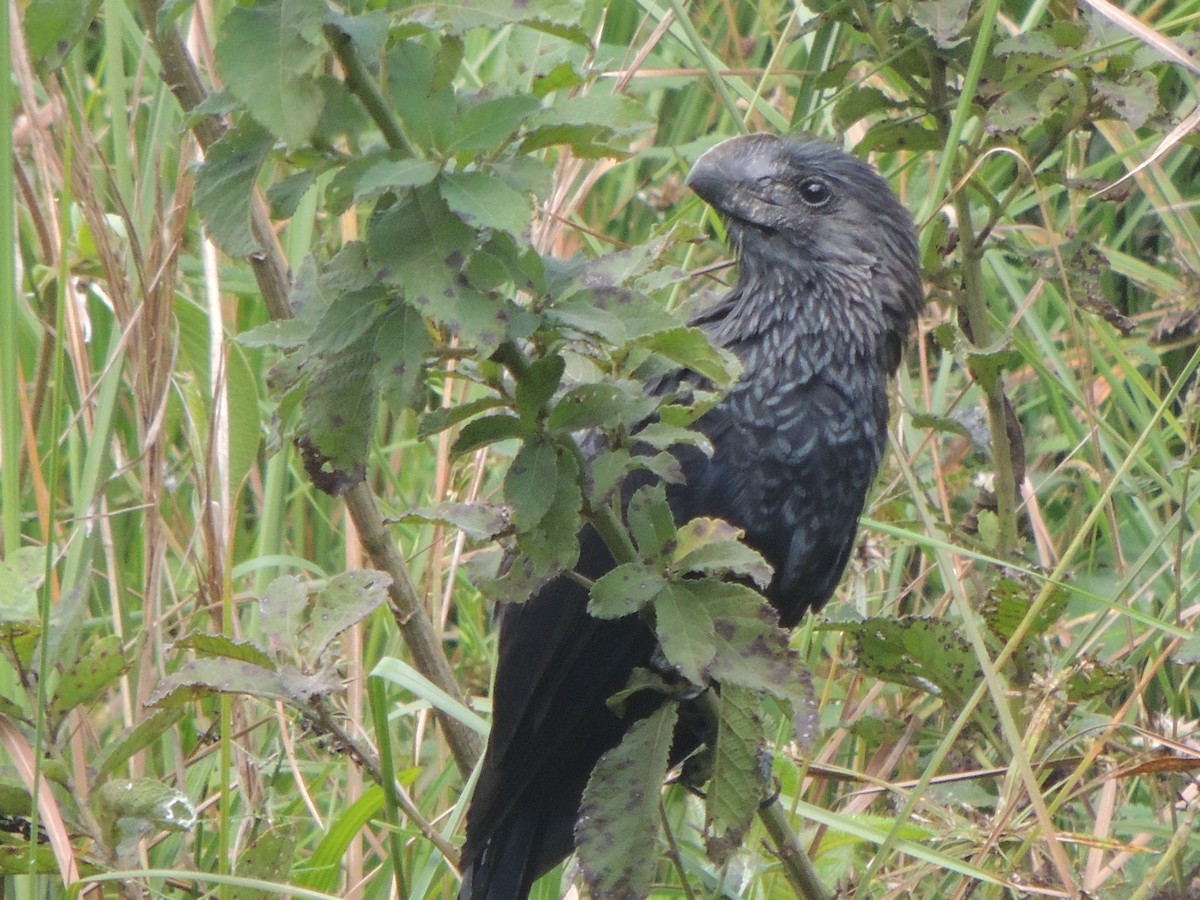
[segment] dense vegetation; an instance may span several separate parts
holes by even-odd
[[[1200,162],[1195,143],[1200,6],[1191,0],[1118,9],[1108,3],[812,0],[804,5],[561,0],[405,4],[394,0],[34,0],[12,5],[0,151],[0,497],[0,893],[58,897],[62,882],[103,881],[123,895],[451,897],[466,788],[486,730],[491,601],[516,602],[541,578],[572,564],[578,525],[587,518],[666,582],[696,573],[756,572],[757,560],[720,528],[673,530],[649,493],[623,524],[610,499],[633,465],[671,475],[667,451],[711,396],[663,399],[652,439],[665,454],[638,463],[621,441],[655,406],[642,384],[671,365],[689,365],[721,388],[734,365],[681,323],[727,279],[719,225],[681,184],[690,163],[717,140],[744,131],[803,132],[850,146],[877,165],[915,215],[930,303],[898,387],[892,445],[850,571],[830,605],[766,657],[681,642],[698,675],[715,657],[738,676],[706,800],[673,785],[618,823],[627,854],[585,853],[584,871],[600,896],[610,874],[630,865],[654,896],[793,897],[793,873],[775,854],[793,831],[826,886],[856,897],[1189,896],[1199,864],[1194,620],[1200,611],[1197,511]],[[763,786],[753,761],[765,734],[778,793],[767,825],[750,821]],[[589,427],[608,431],[611,451],[588,462],[573,438]],[[762,636],[754,600],[740,596],[732,616],[744,637]],[[595,601],[613,615],[652,598],[611,589]],[[629,758],[654,757],[652,734]]]

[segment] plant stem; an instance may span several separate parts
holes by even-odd
[[[441,643],[440,636],[423,609],[402,555],[384,528],[376,500],[365,483],[361,483],[346,494],[346,505],[373,564],[393,578],[389,593],[392,611],[419,672],[460,702],[465,702]],[[287,301],[290,290],[290,275],[283,251],[274,232],[262,193],[256,189],[251,208],[251,230],[262,251],[248,258],[269,313],[274,320],[293,316]],[[208,97],[192,59],[174,27],[156,28],[160,0],[139,0],[140,9],[161,62],[163,79],[187,113]],[[469,774],[483,749],[478,734],[440,711],[437,715],[460,772]],[[207,149],[224,134],[225,126],[215,115],[196,119],[191,128],[202,148]]]

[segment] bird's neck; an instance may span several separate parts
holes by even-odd
[[[836,285],[823,283],[814,271],[757,270],[743,261],[737,284],[704,324],[713,342],[735,353],[742,361],[747,378],[751,373],[802,384],[814,379],[854,382],[867,392],[885,391],[889,370],[881,317],[873,311],[869,272],[843,272]]]

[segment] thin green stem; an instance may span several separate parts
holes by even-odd
[[[13,102],[12,78],[7,74],[0,81],[0,167],[0,441],[0,495],[2,512],[3,550],[6,558],[21,545],[20,469],[22,425],[20,411],[18,312],[15,278],[16,262],[16,239],[14,217],[12,118]],[[0,25],[0,71],[11,74],[9,11],[7,4]]]

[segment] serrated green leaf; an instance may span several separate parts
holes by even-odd
[[[248,662],[268,668],[274,668],[274,662],[268,653],[253,641],[246,639],[237,639],[226,635],[200,631],[192,631],[176,640],[172,646],[177,650],[189,649],[203,656],[230,659]]]
[[[448,69],[452,75],[461,57],[461,42],[449,37],[440,42],[424,35],[397,42],[389,49],[386,56],[387,84],[390,88],[389,99],[414,143],[425,148],[444,149],[457,117],[458,110],[454,95],[442,73]]]
[[[461,34],[473,29],[484,29],[491,33],[510,25],[516,25],[550,34],[586,46],[590,46],[589,35],[580,27],[581,6],[572,0],[459,0],[453,3],[439,4],[437,8],[439,19],[447,24],[453,33]]]
[[[730,352],[713,347],[705,333],[694,327],[676,327],[652,335],[641,343],[675,363],[705,377],[719,387],[733,383],[740,371],[740,364]]]
[[[756,591],[743,585],[710,578],[690,578],[674,583],[655,598],[656,628],[664,654],[690,682],[704,686],[714,680],[768,693],[793,705],[798,727],[809,722],[808,708],[811,704],[811,678],[796,652],[790,648],[788,632],[779,627],[776,613]]]
[[[553,479],[542,486],[543,491],[553,491],[553,497],[548,508],[534,529],[517,531],[518,558],[503,576],[480,587],[493,599],[505,602],[524,599],[549,579],[574,566],[579,558],[578,534],[582,525],[582,492],[579,485],[580,470],[576,455],[564,448],[556,447],[557,460]]]
[[[530,200],[496,176],[482,171],[456,173],[443,173],[438,181],[440,192],[450,209],[470,227],[493,229],[509,233],[518,239],[527,234],[531,223]]]
[[[129,667],[130,663],[123,651],[120,638],[116,635],[108,635],[90,643],[78,657],[65,667],[57,683],[49,702],[48,713],[53,721],[60,722],[74,709],[92,702],[108,690]]]
[[[765,777],[769,764],[765,755],[766,738],[761,710],[761,698],[752,691],[733,685],[723,685],[720,694],[720,716],[712,763],[712,773],[706,793],[706,815],[705,846],[710,859],[720,865],[739,849],[765,794]]]
[[[522,437],[527,433],[526,426],[515,416],[503,414],[475,418],[462,427],[452,447],[452,455],[461,455],[499,441]]]
[[[989,629],[998,637],[1005,641],[1011,638],[1031,607],[1034,594],[1042,589],[1040,585],[1025,584],[1017,577],[1003,576],[989,589],[987,597],[981,608],[981,613]],[[1026,633],[1026,641],[1040,637],[1057,621],[1066,605],[1068,596],[1064,588],[1055,588]]]
[[[266,192],[272,218],[279,219],[286,219],[291,217],[304,197],[315,183],[317,173],[313,170],[307,169],[295,173],[271,185]]]
[[[905,616],[897,618],[876,617],[857,622],[829,623],[818,627],[846,632],[853,638],[858,665],[869,674],[889,682],[906,685],[944,698],[954,708],[959,709],[982,679],[978,662],[970,646],[951,622],[932,618]]]
[[[244,103],[256,120],[293,149],[307,142],[321,114],[322,94],[313,75],[314,68],[325,50],[320,37],[325,5],[318,0],[266,0],[250,7],[235,6],[225,18],[215,52],[218,67],[230,90]]]
[[[435,346],[427,325],[420,315],[406,303],[394,302],[375,322],[375,352],[378,359],[377,372],[385,402],[389,408],[395,411],[405,408],[420,409],[424,407],[425,361]]]
[[[630,499],[626,513],[630,533],[642,558],[651,559],[660,556],[671,548],[676,537],[676,528],[673,515],[667,502],[665,488],[660,483],[639,488]]]
[[[678,714],[677,704],[667,703],[647,717],[631,725],[619,745],[601,756],[584,792],[575,833],[576,846],[584,876],[593,897],[634,898],[648,896],[657,856],[650,848],[658,833],[658,804]]]
[[[272,135],[247,116],[243,116],[236,126],[224,135],[210,147],[196,178],[194,201],[214,242],[227,254],[234,257],[251,256],[261,250],[250,229],[250,213],[254,185],[262,165],[274,143]]]
[[[333,473],[354,473],[364,470],[377,409],[377,386],[374,370],[377,359],[374,348],[375,336],[368,332],[344,348],[322,359],[319,369],[313,373],[302,402],[302,411],[298,429],[327,460]]]
[[[327,675],[306,675],[291,666],[283,666],[276,671],[246,662],[214,658],[192,660],[185,663],[175,672],[161,679],[146,704],[153,707],[166,707],[188,702],[218,693],[229,693],[253,696],[272,701],[278,700],[301,710],[306,710],[314,697],[326,695],[338,689],[338,681]]]
[[[329,580],[317,593],[310,612],[306,638],[306,656],[313,661],[318,661],[333,640],[345,630],[362,621],[387,601],[387,590],[391,583],[390,576],[375,570],[357,570],[340,573]]]
[[[509,323],[515,315],[515,305],[498,294],[478,289],[465,274],[472,253],[483,236],[466,225],[450,210],[433,185],[405,192],[403,199],[371,218],[368,240],[370,257],[379,279],[398,288],[412,307],[444,327],[483,356],[490,355],[506,337]]]
[[[299,658],[296,640],[302,629],[304,613],[308,604],[308,589],[302,580],[293,575],[282,575],[270,581],[259,601],[259,626],[272,651],[294,660]],[[274,668],[274,662],[259,663],[267,668]]]
[[[557,354],[534,360],[522,374],[516,385],[515,396],[517,411],[526,423],[532,424],[557,390],[561,380],[565,366],[562,356]]]
[[[504,509],[488,503],[477,502],[473,503],[445,503],[432,507],[422,507],[407,512],[395,520],[401,523],[418,522],[445,525],[463,531],[468,537],[478,540],[492,540],[512,529],[510,518]]]
[[[496,396],[490,395],[453,406],[430,410],[421,417],[418,434],[423,439],[440,432],[480,413],[504,405],[504,401]],[[519,424],[515,417],[507,416]]]
[[[554,443],[541,438],[525,441],[510,465],[504,480],[504,496],[513,507],[512,521],[519,531],[530,531],[540,523],[554,502],[558,467],[558,449]]]
[[[519,94],[482,101],[467,107],[458,116],[450,142],[450,150],[456,153],[486,151],[494,151],[508,142],[528,116],[540,107],[538,100],[531,95]]]
[[[759,553],[741,542],[745,532],[721,520],[701,517],[692,520],[678,529],[671,567],[678,572],[711,575],[732,575],[749,578],[761,588],[765,588],[770,582],[773,570]]]
[[[914,21],[929,34],[940,47],[947,48],[954,47],[965,39],[963,32],[967,24],[972,0],[920,0],[912,5],[911,10]]]
[[[1125,687],[1130,683],[1130,674],[1121,667],[1103,662],[1092,655],[1079,661],[1065,683],[1068,702],[1077,703],[1102,695],[1110,691]]]
[[[654,399],[645,395],[636,384],[604,382],[579,385],[568,390],[555,405],[547,421],[547,427],[553,432],[571,432],[599,427],[614,428],[620,425],[630,428],[651,414],[656,404]]]
[[[642,563],[633,562],[619,565],[594,582],[590,591],[590,600],[587,608],[590,615],[604,619],[617,618],[635,613],[652,600],[667,584],[661,575]]]
[[[430,184],[437,176],[440,167],[428,160],[418,159],[400,151],[390,151],[355,158],[341,168],[328,184],[325,195],[331,213],[340,214],[354,204],[372,201],[388,191],[394,191]]]

